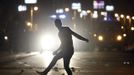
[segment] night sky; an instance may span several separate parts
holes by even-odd
[[[133,3],[134,5],[134,1],[132,0],[105,0],[109,2],[110,2],[110,5],[111,4],[117,5],[115,6],[117,7],[116,10],[119,11],[123,12],[127,14],[128,12],[128,14],[131,13],[131,15],[134,11],[133,8],[134,10]],[[0,9],[3,9],[0,11],[5,10],[9,10],[13,9],[16,5],[18,2],[18,4],[24,1],[22,0],[1,0],[0,3]],[[51,7],[51,4],[48,3],[52,3],[52,0],[39,0],[43,7],[45,7],[47,5],[49,7]],[[85,5],[90,6],[92,0],[71,0],[74,1],[79,1],[83,3],[84,5],[85,7]],[[64,0],[58,0],[57,1],[61,2]],[[111,2],[113,2],[112,4]]]
[[[9,13],[11,15],[14,15],[11,13],[17,13],[17,7],[19,4],[25,2],[22,0],[1,0],[0,3],[0,21],[3,21],[7,18],[5,17],[9,17]],[[132,0],[106,0],[106,2],[108,2],[110,4],[114,4],[116,8],[115,7],[115,12],[120,13],[124,13],[122,14],[128,15],[128,14],[132,16],[134,15],[133,12],[134,14],[134,6],[133,8],[134,1]],[[38,4],[40,4],[37,6],[41,7],[40,10],[41,13],[50,13],[48,12],[45,11],[52,11],[51,10],[51,8],[55,7],[53,6],[54,2],[56,5],[55,0],[42,0],[38,0]],[[84,9],[85,7],[89,8],[87,7],[91,8],[92,6],[92,0],[72,0],[68,1],[64,0],[56,0],[57,1],[57,5],[66,5],[64,4],[58,4],[58,2],[62,2],[62,3],[64,2],[71,3],[71,1],[79,2],[80,1],[83,5]],[[71,4],[70,5],[71,7]]]
[[[127,14],[129,14],[134,15],[133,12],[134,14],[134,8],[133,4],[134,6],[134,1],[132,0],[117,0],[116,7],[117,5],[117,11]]]

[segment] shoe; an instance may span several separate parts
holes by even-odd
[[[36,73],[38,73],[40,75],[47,75],[43,73],[45,72],[43,72],[36,71]]]

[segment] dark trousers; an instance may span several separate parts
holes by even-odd
[[[56,64],[57,60],[61,59],[62,57],[64,62],[64,67],[68,75],[72,75],[72,72],[70,68],[69,67],[71,57],[72,59],[73,52],[69,53],[66,53],[66,54],[62,52],[59,53],[55,56],[54,57],[50,64],[49,65],[44,72],[44,74],[47,74],[54,65]]]

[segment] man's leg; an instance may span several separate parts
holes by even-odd
[[[47,68],[42,72],[35,71],[39,74],[42,75],[47,75],[47,74],[56,63],[58,59],[62,58],[63,57],[59,54],[60,55],[56,55],[51,62]]]
[[[63,58],[59,55],[56,55],[53,59],[49,65],[49,66],[43,71],[46,75],[50,70],[56,63],[58,59]]]
[[[64,67],[68,75],[72,75],[72,72],[70,68],[69,67],[71,57],[65,57],[63,58],[64,62]]]

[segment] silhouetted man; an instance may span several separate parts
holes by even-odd
[[[69,69],[70,60],[73,54],[74,54],[74,50],[72,36],[73,35],[77,38],[84,41],[88,42],[88,39],[85,38],[74,32],[68,27],[64,27],[63,28],[62,23],[60,19],[56,19],[55,22],[55,26],[57,27],[59,31],[58,35],[60,39],[61,43],[60,47],[55,51],[52,53],[55,55],[52,61],[48,67],[47,67],[45,71],[41,72],[39,72],[37,71],[38,74],[43,75],[47,75],[47,74],[54,65],[56,64],[57,60],[61,59],[62,57],[64,61],[64,67],[68,75],[72,75],[72,72],[70,68]]]

